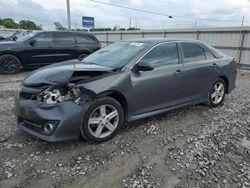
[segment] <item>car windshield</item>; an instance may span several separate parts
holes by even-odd
[[[26,35],[22,36],[20,36],[17,40],[17,42],[23,42],[32,37],[37,33],[34,32],[32,32]]]
[[[112,44],[101,49],[87,57],[83,60],[83,63],[95,64],[107,67],[118,68],[120,68],[124,66],[138,54],[141,50],[145,48],[146,44],[147,43],[137,42],[117,42]]]

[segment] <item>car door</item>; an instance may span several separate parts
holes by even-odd
[[[52,48],[53,39],[52,38],[52,33],[50,32],[43,32],[35,35],[23,44],[22,48],[20,49],[20,53],[24,63],[25,61],[26,65],[33,66],[39,66],[49,64],[49,62],[53,61],[52,57],[53,57],[54,52]]]
[[[207,96],[211,86],[214,81],[219,74],[219,69],[217,65],[217,60],[213,54],[206,48],[197,43],[187,42],[181,42],[180,44],[183,57],[184,72],[183,76],[184,84],[183,86],[184,92],[186,102],[191,102],[193,101],[205,99]]]
[[[70,32],[54,32],[53,37],[54,35],[54,42],[53,47],[56,53],[56,60],[57,62],[64,61],[77,58],[78,52],[78,51],[74,35]]]
[[[79,51],[79,55],[83,53],[87,53],[85,52],[91,53],[99,49],[101,47],[97,44],[99,44],[95,39],[88,35],[81,33],[75,33],[76,42],[76,46]]]
[[[136,115],[157,110],[173,106],[180,104],[183,97],[183,78],[182,80],[183,65],[179,63],[179,58],[178,49],[176,43],[161,43],[149,51],[140,61],[145,62],[151,63],[154,67],[154,69],[150,71],[131,71],[131,83],[132,87],[130,95],[133,100],[132,106],[133,114]]]

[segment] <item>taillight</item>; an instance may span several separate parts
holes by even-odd
[[[238,62],[236,58],[233,58],[232,63],[234,64],[238,64]]]

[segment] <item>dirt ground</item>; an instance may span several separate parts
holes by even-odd
[[[26,72],[13,76],[0,76],[0,187],[79,187],[85,188],[92,187],[105,188],[128,187],[138,188],[161,187],[167,188],[180,187],[200,188],[205,187],[231,188],[238,187],[245,188],[250,186],[250,71],[239,70],[236,89],[226,97],[224,105],[216,108],[211,108],[201,105],[197,105],[128,124],[116,137],[109,141],[101,144],[89,144],[80,139],[64,143],[48,143],[30,136],[16,128],[14,113],[14,99],[15,91],[23,78]]]

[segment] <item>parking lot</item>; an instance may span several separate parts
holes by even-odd
[[[64,143],[48,143],[30,136],[16,128],[14,112],[14,98],[15,92],[23,77],[29,72],[23,72],[14,76],[0,76],[0,164],[0,187],[118,187],[245,187],[250,187],[250,181],[250,71],[244,70],[238,70],[237,87],[231,94],[227,96],[223,106],[216,108],[209,108],[203,105],[193,106],[128,124],[116,137],[102,144],[89,144],[80,139]]]

